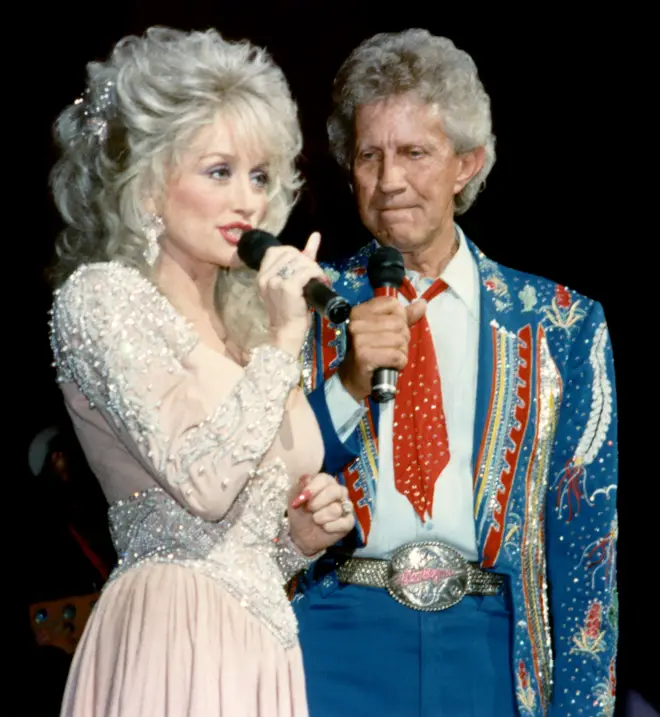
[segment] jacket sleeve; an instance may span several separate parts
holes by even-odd
[[[553,695],[549,713],[551,717],[604,716],[613,714],[618,621],[616,582],[617,504],[618,467],[616,393],[613,357],[608,328],[601,305],[594,302],[584,319],[579,332],[572,342],[565,372],[562,399],[550,469],[550,489],[546,511],[549,602],[553,649],[555,658]]]
[[[364,407],[358,404],[350,405],[349,401],[355,403],[351,396],[343,396],[346,392],[341,385],[338,376],[335,374],[308,395],[308,400],[316,416],[323,437],[325,453],[324,470],[331,474],[336,474],[357,457],[359,452],[359,446],[357,434],[359,423],[365,411]]]
[[[320,428],[323,439],[325,456],[323,470],[330,474],[337,474],[359,455],[358,427],[365,410],[350,397],[342,386],[336,373],[336,366],[332,366],[326,375],[323,358],[322,317],[315,313],[305,349],[307,368],[313,377],[308,385],[307,398],[314,412]],[[336,364],[343,359],[344,351],[338,346]]]

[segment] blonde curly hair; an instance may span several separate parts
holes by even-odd
[[[147,244],[143,198],[165,191],[167,178],[196,134],[220,115],[229,115],[240,123],[245,133],[254,136],[268,151],[270,184],[268,208],[261,227],[277,235],[284,227],[302,182],[295,164],[303,143],[296,108],[284,75],[264,50],[244,41],[228,42],[215,30],[187,32],[154,26],[140,36],[130,36],[118,41],[106,62],[90,62],[87,67],[87,89],[84,97],[64,109],[55,122],[54,135],[61,154],[49,177],[54,201],[66,225],[56,241],[56,259],[51,276],[58,286],[82,263],[116,260],[134,267],[151,279],[153,274],[144,257]],[[254,272],[220,270],[216,288],[217,305],[230,336],[243,349],[262,342],[268,329],[264,310],[254,280]]]

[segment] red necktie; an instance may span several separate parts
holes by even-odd
[[[424,522],[426,513],[432,518],[434,489],[436,480],[448,463],[450,457],[446,424],[442,400],[441,382],[430,329],[426,315],[410,328],[411,334],[407,365],[399,375],[394,408],[393,441],[395,486],[398,491],[408,498],[414,509]],[[424,293],[421,298],[429,301],[449,287],[443,280],[437,279]],[[400,291],[410,302],[418,296],[408,279],[404,278]]]

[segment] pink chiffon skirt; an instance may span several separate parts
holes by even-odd
[[[308,717],[302,658],[299,646],[287,650],[267,628],[211,579],[189,568],[167,564],[147,564],[127,572],[106,588],[89,619],[73,660],[61,708],[61,717]]]

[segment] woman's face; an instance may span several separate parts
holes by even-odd
[[[162,216],[166,230],[160,240],[161,251],[189,264],[203,264],[227,267],[233,264],[238,242],[243,232],[259,225],[263,220],[268,206],[269,172],[265,157],[253,145],[240,138],[231,122],[220,118],[200,131],[168,182]]]

